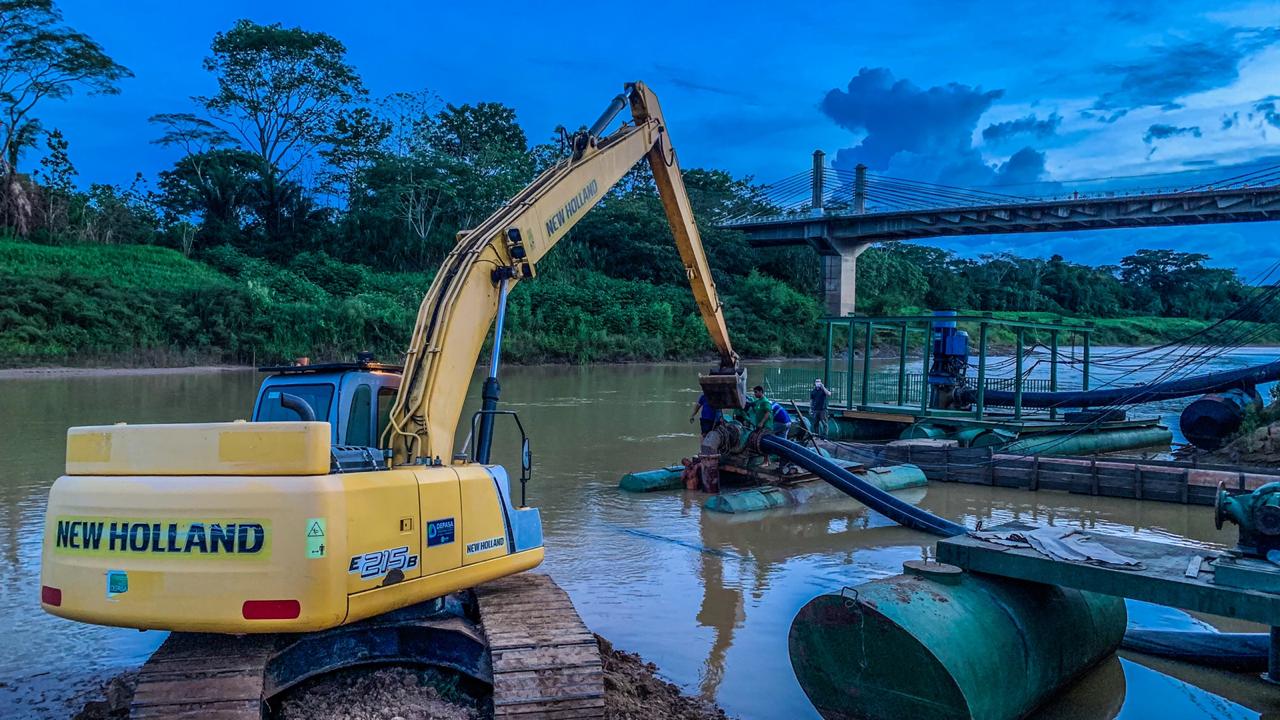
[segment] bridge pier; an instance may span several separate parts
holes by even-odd
[[[855,310],[857,258],[870,244],[857,244],[831,249],[835,252],[820,254],[823,285],[823,294],[824,308],[827,315],[833,317],[852,316]]]

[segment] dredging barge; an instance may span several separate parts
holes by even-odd
[[[1174,435],[1156,416],[1132,414],[1132,405],[1202,395],[1183,411],[1179,424],[1192,443],[1211,450],[1240,425],[1250,408],[1261,406],[1256,386],[1280,378],[1280,361],[1245,369],[1128,386],[1092,388],[1092,327],[939,311],[930,316],[826,318],[827,347],[820,370],[771,367],[763,373],[763,385],[772,401],[790,407],[796,420],[788,436],[830,458],[881,489],[893,491],[925,484],[925,479],[1052,488],[1075,490],[1079,475],[1087,478],[1089,493],[1136,497],[1169,495],[1162,484],[1181,483],[1173,492],[1179,502],[1197,502],[1221,480],[1216,473],[1160,461],[1126,464],[1106,455],[1138,451],[1167,452]],[[753,430],[738,417],[736,426],[722,415],[712,432],[731,430],[732,442],[720,438],[680,465],[624,475],[619,487],[635,493],[682,488],[713,493],[703,506],[710,511],[738,513],[796,505],[837,496],[813,474],[789,464],[764,462]],[[1011,357],[991,361],[991,345],[1012,338]],[[894,341],[893,364],[876,368],[886,336]],[[970,336],[962,327],[977,327],[976,377],[971,377]],[[1257,486],[1241,473],[1229,483],[1238,489]],[[1047,377],[1031,377],[1036,366],[1047,363]],[[816,411],[811,399],[820,391],[826,403]],[[1048,350],[1047,360],[1031,359],[1036,348]]]

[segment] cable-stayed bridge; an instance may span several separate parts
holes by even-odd
[[[744,232],[752,244],[760,247],[811,244],[823,258],[824,298],[828,315],[842,316],[854,313],[856,257],[872,243],[883,241],[992,234],[1177,226],[1280,219],[1280,163],[1204,182],[1206,171],[1168,175],[1133,176],[1092,180],[969,188],[908,180],[869,173],[862,165],[852,172],[826,166],[821,150],[814,153],[813,168],[762,187],[750,209],[718,223]]]

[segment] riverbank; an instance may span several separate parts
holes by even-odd
[[[72,366],[133,367],[273,363],[298,357],[343,358],[365,350],[385,359],[401,356],[433,273],[394,272],[340,261],[318,252],[300,253],[277,265],[228,246],[208,248],[193,259],[171,249],[147,245],[47,245],[0,239],[0,361],[0,367]],[[636,280],[552,264],[544,266],[535,282],[519,283],[510,298],[503,358],[512,364],[690,361],[711,356],[713,349],[684,279]],[[818,357],[827,343],[816,291],[790,285],[766,273],[753,271],[739,277],[717,278],[735,349],[743,358]],[[1211,320],[1155,317],[1086,318],[1054,313],[996,312],[996,318],[1091,324],[1093,345],[1143,346],[1195,337],[1197,343],[1211,344],[1247,335],[1255,345],[1280,344],[1280,326],[1241,322],[1216,330]],[[995,328],[989,338],[992,349],[1011,346],[1015,338],[1004,329]],[[1050,338],[1028,335],[1026,341],[1048,343]],[[1059,340],[1068,347],[1072,340],[1064,334]]]
[[[252,370],[253,366],[243,365],[199,365],[186,367],[42,367],[20,368],[0,368],[0,380],[15,379],[40,379],[94,377],[128,376],[182,375],[230,372]]]
[[[305,693],[285,698],[277,715],[284,720],[489,720],[493,712],[482,700],[467,695],[457,683],[435,671],[390,667],[346,672],[309,684]],[[670,720],[726,720],[725,712],[708,699],[683,694],[678,687],[659,678],[657,666],[644,661],[639,655],[615,649],[606,639],[596,636],[604,666],[606,717],[610,720],[647,720],[654,717]],[[74,716],[74,720],[122,720],[128,717],[138,673],[130,671],[114,677],[103,685],[100,696],[89,701]]]

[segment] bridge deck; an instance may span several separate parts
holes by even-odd
[[[1280,186],[1141,195],[1056,199],[998,204],[851,214],[797,215],[748,218],[722,224],[744,232],[754,246],[794,245],[806,243],[840,245],[932,237],[1189,225],[1216,223],[1265,221],[1280,219]]]

